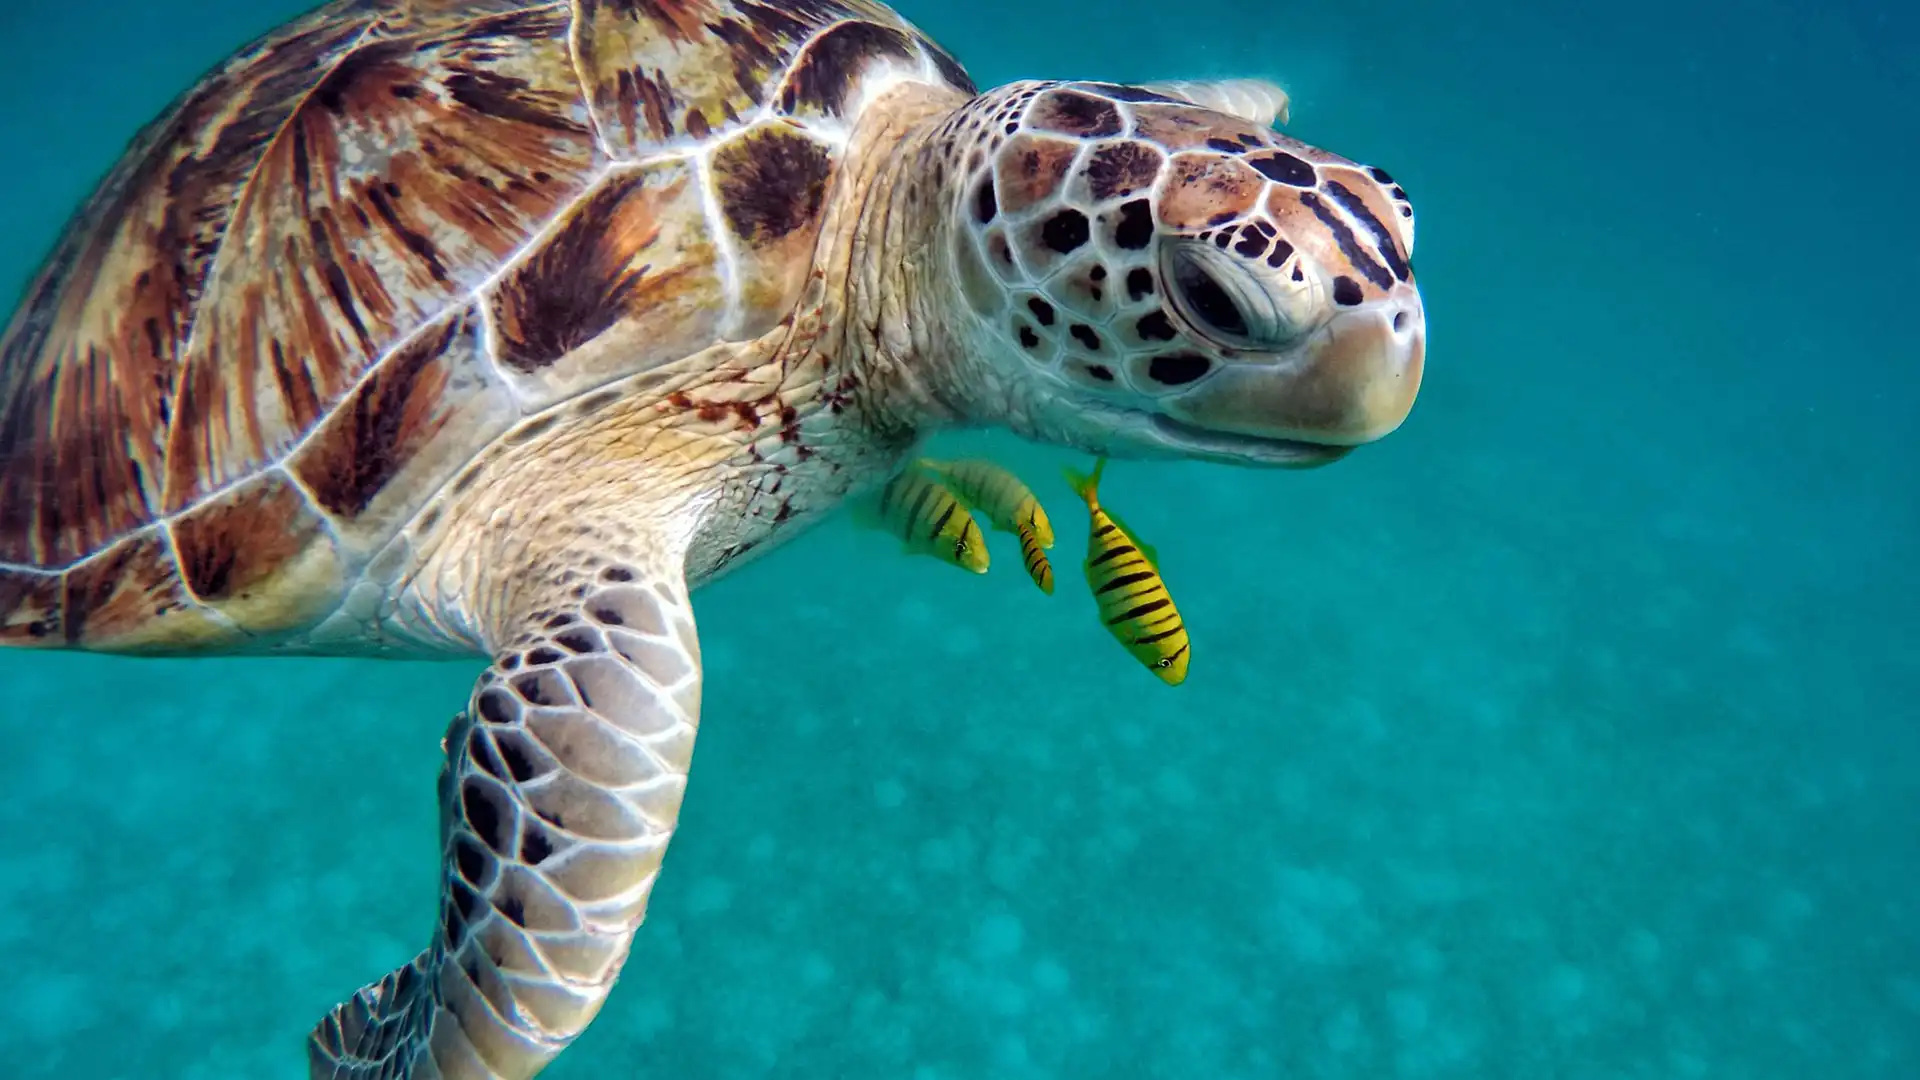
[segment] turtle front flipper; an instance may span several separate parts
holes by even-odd
[[[679,811],[698,720],[701,666],[692,612],[679,576],[610,563],[566,591],[567,603],[534,612],[477,683],[468,709],[450,725],[440,783],[442,858],[440,910],[432,945],[412,961],[335,1007],[309,1036],[312,1080],[525,1080],[537,1074],[590,1023],[613,985],[644,912]]]
[[[1273,82],[1261,79],[1222,79],[1202,81],[1166,81],[1143,84],[1143,89],[1267,127],[1289,122],[1290,98],[1286,91]]]

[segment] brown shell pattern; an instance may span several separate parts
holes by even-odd
[[[474,452],[522,418],[592,388],[727,339],[746,340],[774,327],[798,299],[859,82],[877,64],[972,91],[961,67],[884,6],[863,0],[338,0],[235,53],[141,133],[67,229],[0,340],[0,642],[154,651],[226,646],[301,628],[334,606],[358,569]]]

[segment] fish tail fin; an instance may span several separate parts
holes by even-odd
[[[1067,481],[1074,491],[1086,501],[1090,507],[1098,507],[1097,490],[1107,459],[1103,456],[1098,458],[1091,473],[1083,474],[1071,468],[1062,469]]]

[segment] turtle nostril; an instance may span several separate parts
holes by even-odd
[[[1407,312],[1403,310],[1396,313],[1393,319],[1392,326],[1394,333],[1401,333],[1405,332],[1408,316]]]

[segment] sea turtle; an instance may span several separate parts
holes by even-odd
[[[443,741],[440,909],[426,950],[331,1010],[308,1040],[313,1077],[532,1077],[588,1025],[620,971],[675,824],[699,714],[701,665],[689,592],[886,477],[931,430],[984,424],[1096,454],[1284,466],[1321,465],[1396,428],[1410,410],[1423,367],[1425,327],[1412,269],[1413,211],[1388,174],[1283,137],[1269,126],[1285,102],[1256,83],[1135,85],[1027,80],[979,93],[960,64],[882,4],[863,0],[339,0],[268,33],[208,74],[141,133],[66,230],[0,341],[0,633],[8,644],[135,654],[247,653],[485,657],[490,664]]]

